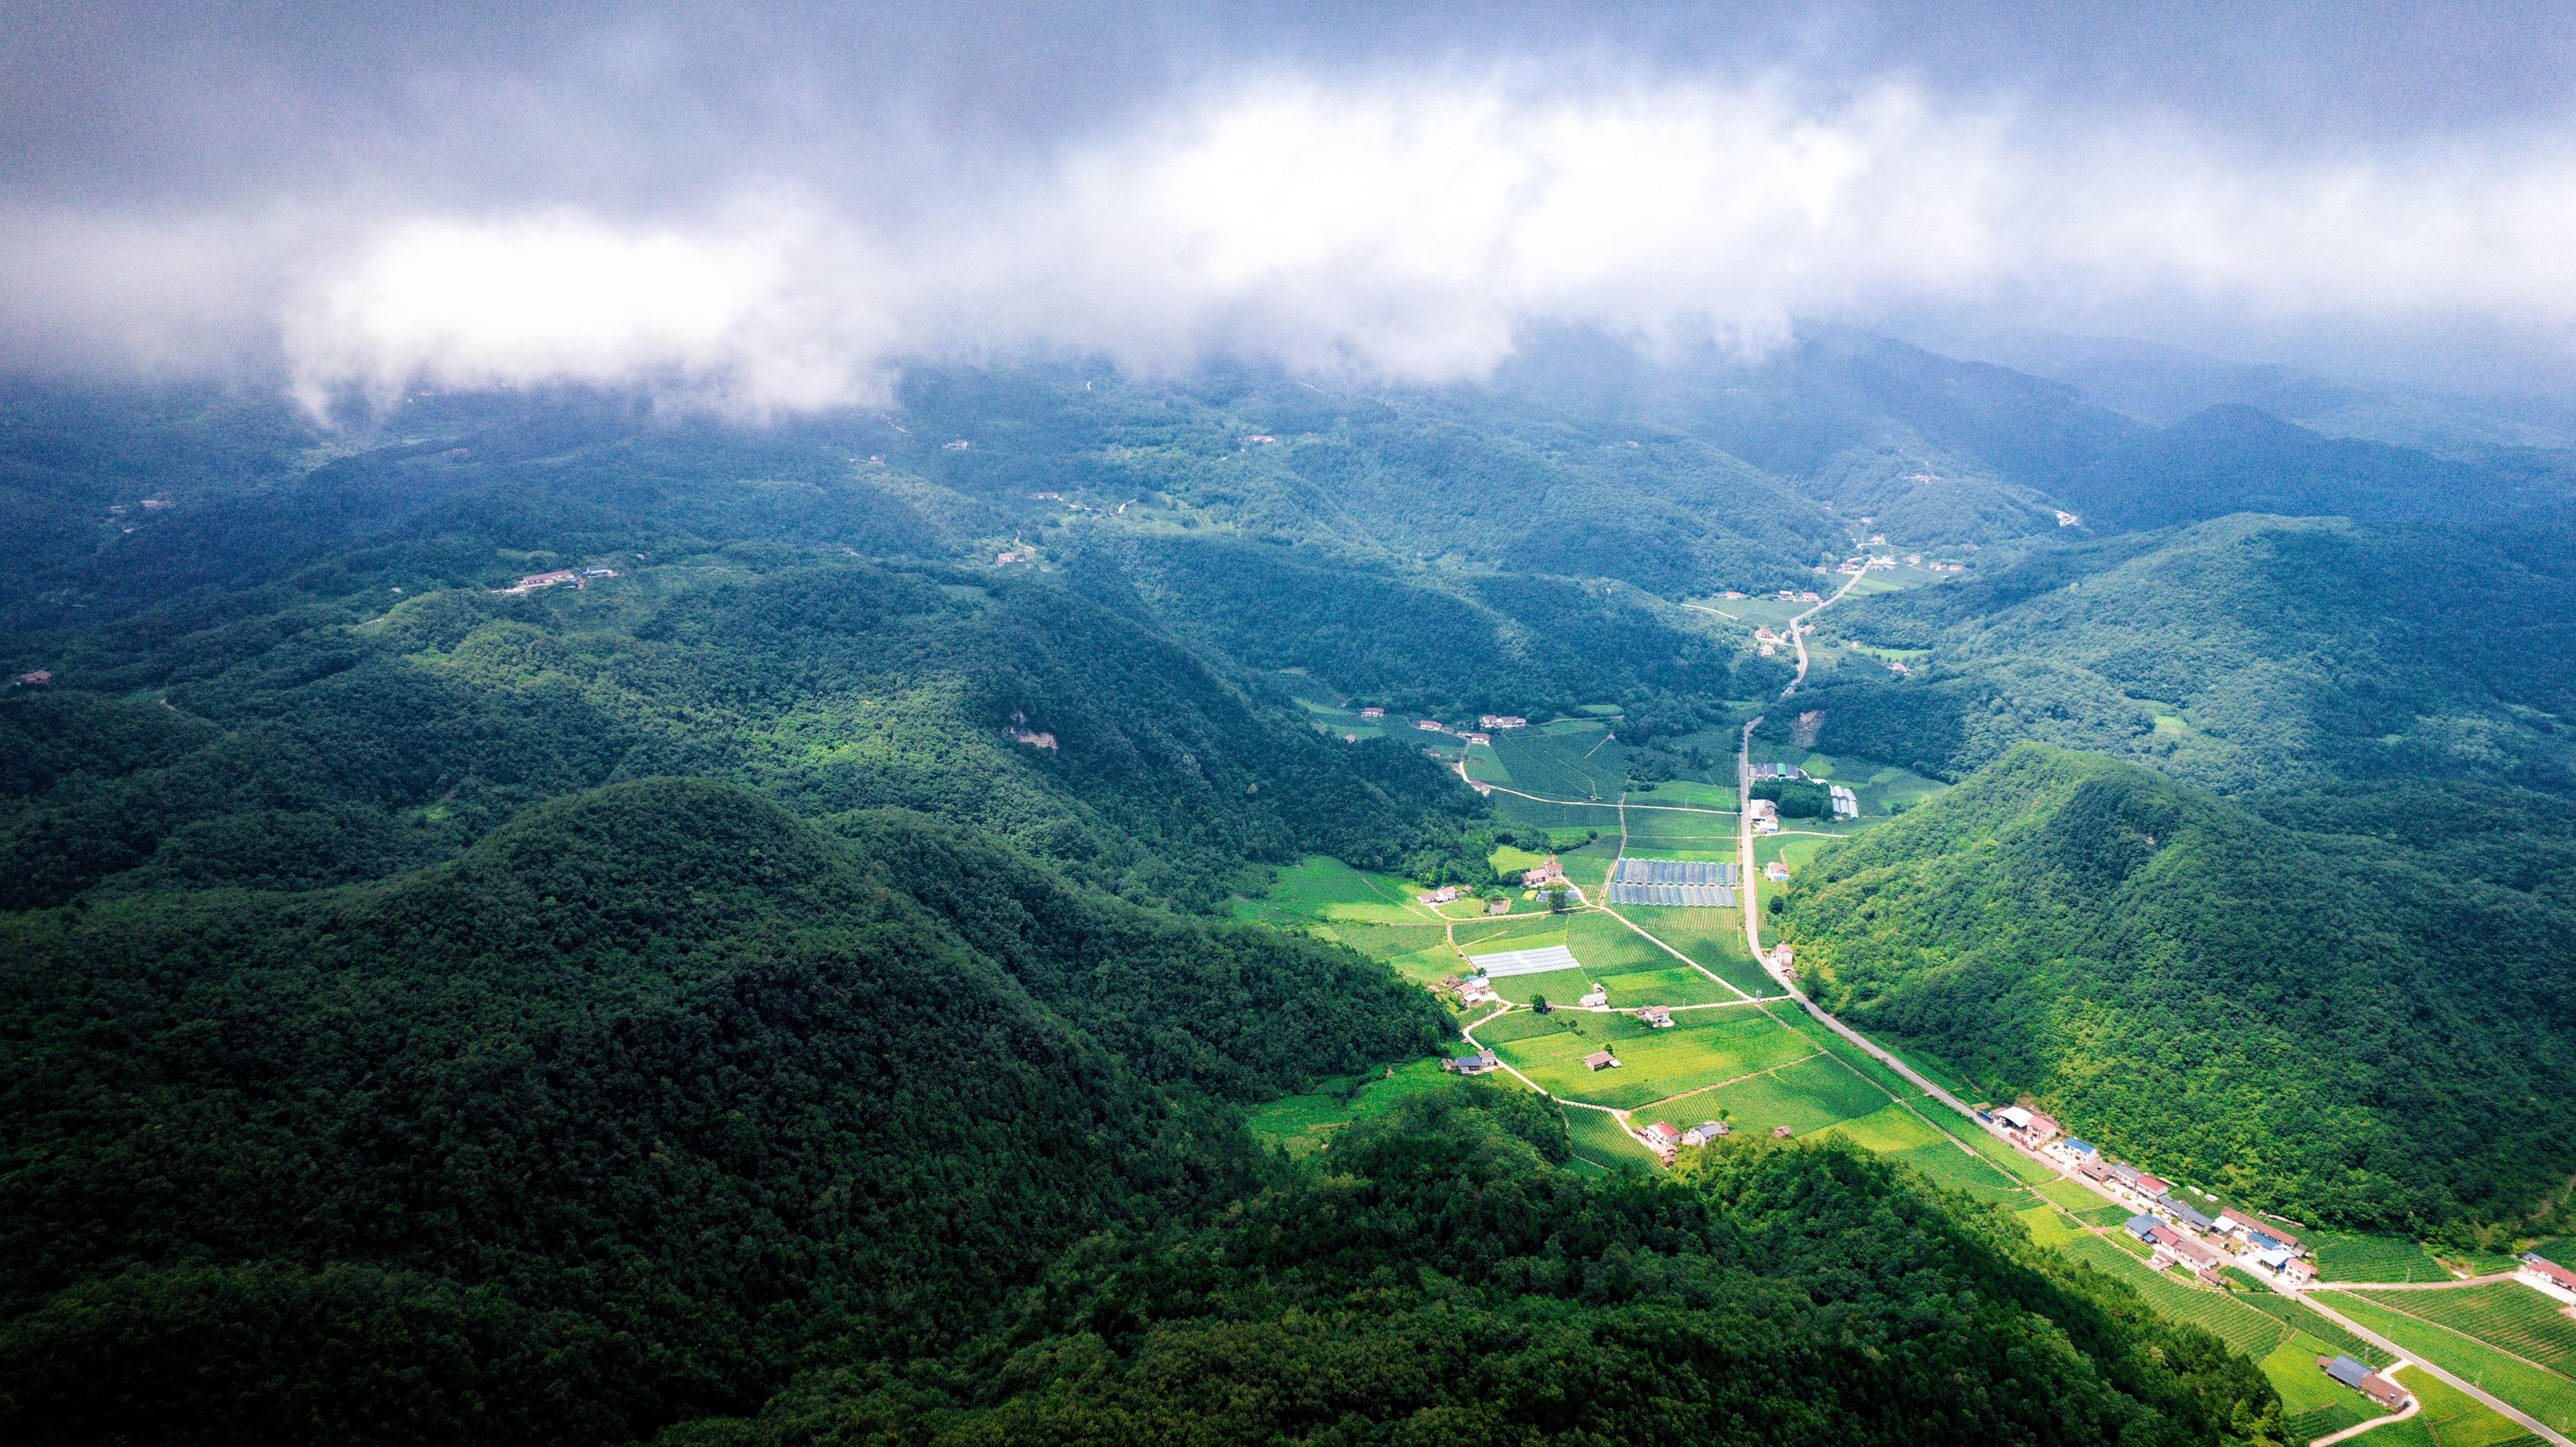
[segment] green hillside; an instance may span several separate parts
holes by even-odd
[[[616,1441],[683,1414],[752,1408],[813,1353],[839,1359],[938,1347],[986,1324],[1006,1292],[1089,1231],[1176,1222],[1252,1186],[1260,1168],[1235,1107],[1429,1050],[1446,1031],[1424,996],[1345,950],[1269,931],[1189,923],[1073,895],[1026,861],[906,815],[867,815],[833,838],[736,788],[659,779],[615,786],[524,812],[452,864],[385,882],[288,896],[224,891],[19,915],[0,925],[8,1054],[0,1079],[0,1409],[17,1441],[76,1441],[322,1411],[369,1440]]]
[[[1927,652],[1907,681],[1825,681],[1801,696],[1802,708],[1824,712],[1816,748],[1889,760],[1940,777],[1963,778],[2023,738],[2130,757],[2224,794],[2342,779],[2435,775],[2576,791],[2576,543],[2567,530],[2236,517],[2187,528],[2035,553],[1989,576],[1845,603],[1832,611],[1828,637]],[[1764,735],[1786,737],[1790,718],[1769,720]]]
[[[2576,920],[2565,864],[2576,855],[2576,808],[2541,796],[2434,783],[2267,798],[2259,815],[2133,765],[2025,744],[1938,800],[1819,858],[1778,917],[1820,999],[1859,1027],[1922,1043],[1997,1099],[2029,1092],[2086,1138],[2176,1178],[2210,1182],[2299,1220],[2456,1232],[2533,1209],[2576,1168],[2576,978],[2563,943]]]
[[[1389,1114],[1348,1128],[1323,1154],[1332,1173],[1295,1177],[1214,1226],[1091,1243],[1062,1262],[1006,1328],[899,1377],[849,1371],[809,1378],[753,1423],[699,1428],[703,1441],[967,1443],[1186,1442],[1506,1441],[1531,1443],[2279,1441],[2279,1402],[2256,1368],[2202,1329],[2165,1324],[2102,1274],[2031,1246],[2018,1227],[1847,1145],[1712,1151],[1680,1181],[1585,1180],[1551,1166],[1567,1157],[1563,1124],[1515,1093],[1484,1087],[1455,1095],[1408,1098]]]

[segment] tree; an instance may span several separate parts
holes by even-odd
[[[1532,1008],[1534,1012],[1542,1015],[1550,1013],[1553,1007],[1544,995],[1535,995],[1532,1000]]]

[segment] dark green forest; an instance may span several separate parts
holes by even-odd
[[[1928,1046],[2000,1100],[2026,1093],[2081,1124],[2087,1138],[2174,1177],[2216,1183],[2297,1219],[2463,1238],[2550,1195],[2576,1167],[2568,1039],[2576,1033],[2576,971],[2565,943],[2576,924],[2576,805],[2527,793],[2446,781],[2266,794],[2241,807],[2129,764],[2024,744],[1942,799],[1830,853],[1799,879],[1781,920],[1814,996],[1857,1026]]]
[[[2223,794],[2348,780],[2452,777],[2567,794],[2576,783],[2576,534],[2566,526],[2378,525],[2245,517],[2034,553],[1990,576],[1852,601],[1828,614],[1828,635],[1888,648],[1929,650],[1906,682],[1824,680],[1801,696],[1802,708],[1823,710],[1818,748],[1888,760],[1943,778],[1964,778],[2024,738],[2134,759]],[[1792,719],[1775,709],[1764,736],[1785,740]]]
[[[1062,1260],[1009,1322],[961,1350],[905,1370],[819,1373],[749,1423],[700,1425],[683,1440],[708,1443],[1467,1442],[1589,1443],[2266,1442],[2281,1436],[2279,1400],[2257,1370],[2198,1328],[2169,1325],[2093,1270],[2031,1247],[2017,1225],[1848,1146],[1746,1143],[1702,1154],[1673,1181],[1585,1182],[1558,1171],[1564,1127],[1525,1096],[1473,1081],[1337,1140],[1329,1170],[1275,1184],[1203,1228],[1095,1236]]]

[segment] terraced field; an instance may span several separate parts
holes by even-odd
[[[1583,725],[1556,732],[1551,728],[1515,730],[1495,735],[1493,746],[1470,751],[1470,774],[1476,777],[1479,760],[1490,752],[1494,763],[1508,771],[1511,788],[1547,799],[1571,801],[1616,800],[1627,777],[1628,750],[1608,736],[1606,726]]]

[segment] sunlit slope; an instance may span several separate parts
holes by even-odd
[[[1822,1000],[1858,1025],[1930,1047],[1999,1099],[2030,1092],[2084,1138],[2153,1163],[2165,1175],[2225,1184],[2300,1220],[2434,1227],[2471,1218],[2509,1218],[2561,1184],[2576,1159],[2576,974],[2563,943],[2575,919],[2567,866],[2576,810],[2542,797],[2463,788],[2332,794],[2282,802],[2270,820],[2137,766],[2025,744],[1946,796],[1820,858],[1778,917]],[[2435,851],[2447,818],[2492,846]]]

